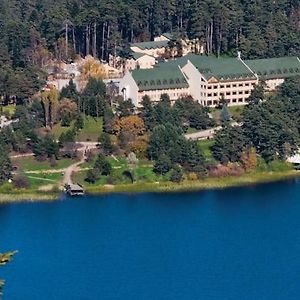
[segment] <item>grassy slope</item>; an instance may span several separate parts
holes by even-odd
[[[53,170],[57,170],[64,169],[73,163],[74,163],[74,160],[70,159],[62,158],[64,159],[57,160],[57,165],[52,167],[51,166],[49,161],[48,160],[44,161],[37,161],[32,155],[31,157],[27,157],[17,158],[12,159],[13,165],[14,165],[18,166],[18,170],[25,172],[30,171],[34,171]]]
[[[84,117],[84,128],[81,130],[76,138],[77,141],[97,141],[102,131],[103,125],[103,117],[95,118],[88,116]],[[62,127],[60,123],[56,124],[53,128],[51,133],[53,134],[56,139],[58,139],[62,133],[67,131],[71,129],[73,126],[74,122],[69,126],[71,127]]]
[[[98,139],[103,129],[103,117],[99,118],[85,117],[85,123],[84,127],[80,132],[77,137],[77,141],[92,141],[97,142]]]

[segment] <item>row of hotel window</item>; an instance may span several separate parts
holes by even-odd
[[[210,89],[218,89],[229,88],[246,87],[255,86],[255,83],[238,83],[240,84],[235,83],[236,84],[223,84],[217,85],[219,84],[211,85],[200,85],[200,88],[207,89],[205,88]]]
[[[246,98],[239,98],[237,99],[228,99],[228,104],[246,103],[244,102],[246,102]],[[219,104],[219,100],[209,100],[207,101],[202,101],[202,104],[208,106],[214,106]]]
[[[200,96],[207,97],[205,96],[210,97],[219,97],[235,95],[250,95],[251,91],[250,90],[246,90],[244,91],[238,91],[240,92],[234,91],[229,91],[225,93],[221,92],[222,93],[206,93],[208,94],[200,92]]]

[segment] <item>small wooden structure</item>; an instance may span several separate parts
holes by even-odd
[[[66,184],[65,187],[66,193],[70,195],[71,196],[80,196],[84,195],[84,191],[83,187],[79,184]]]

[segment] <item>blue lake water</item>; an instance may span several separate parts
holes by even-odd
[[[50,300],[99,299],[103,300],[124,299],[136,300],[203,299],[300,299],[300,179],[291,181],[248,187],[191,193],[122,195],[99,196],[65,200],[51,203],[35,203],[6,205],[0,206],[0,251],[19,250],[13,262],[0,270],[0,277],[6,278],[5,295],[4,299],[13,300]]]

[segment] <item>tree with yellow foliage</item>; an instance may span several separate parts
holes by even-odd
[[[79,65],[79,70],[81,73],[81,80],[86,81],[90,78],[95,78],[99,80],[102,80],[106,78],[106,72],[105,68],[102,63],[98,60],[89,55],[82,61]]]
[[[256,149],[253,147],[251,147],[243,152],[240,159],[243,167],[246,172],[248,172],[255,169],[257,166],[257,156]]]
[[[52,128],[56,119],[56,116],[59,103],[58,98],[59,100],[59,94],[58,90],[54,87],[51,87],[50,90],[42,92],[41,95],[41,101],[43,105],[44,110],[45,122],[45,127],[50,126],[50,128]]]

